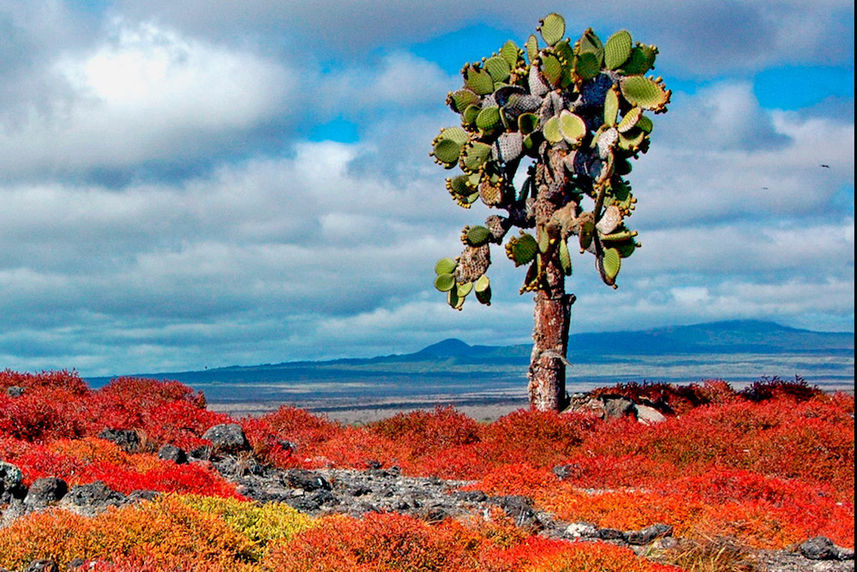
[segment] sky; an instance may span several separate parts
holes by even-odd
[[[562,12],[572,39],[591,26],[603,39],[624,28],[638,41],[659,46],[656,70],[673,92],[669,113],[656,116],[650,151],[637,161],[629,178],[639,202],[630,223],[643,247],[623,264],[616,291],[600,283],[591,255],[574,257],[572,333],[665,327],[720,320],[759,319],[812,330],[854,332],[854,4],[846,0],[740,1],[664,0],[575,3],[360,0],[144,0],[0,0],[0,369],[32,371],[73,368],[85,376],[192,370],[213,367],[412,352],[449,336],[488,346],[531,342],[533,296],[517,294],[524,277],[495,246],[490,274],[494,296],[490,308],[470,301],[457,313],[433,287],[435,260],[460,253],[460,228],[496,213],[483,205],[461,210],[443,188],[447,172],[429,157],[433,136],[459,119],[444,103],[447,92],[461,87],[461,65],[491,54],[510,38],[522,46],[544,14]]]

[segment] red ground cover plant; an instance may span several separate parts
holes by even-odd
[[[399,466],[404,474],[477,481],[469,487],[496,495],[525,495],[560,520],[628,530],[661,522],[673,525],[677,535],[695,540],[727,535],[748,546],[779,549],[821,534],[844,546],[854,546],[854,396],[822,394],[804,383],[765,379],[739,393],[723,382],[710,381],[680,389],[667,384],[626,384],[600,390],[654,403],[668,414],[665,423],[644,426],[632,417],[604,421],[583,415],[518,410],[490,423],[478,423],[450,407],[405,413],[365,426],[347,426],[288,406],[266,415],[239,419],[259,459],[283,468]],[[219,534],[221,523],[182,507],[122,509],[92,520],[62,513],[30,516],[13,524],[11,540],[0,540],[0,549],[24,557],[28,534],[70,557],[102,556],[95,569],[257,569],[264,564],[314,570],[389,570],[397,566],[415,570],[668,570],[625,551],[602,543],[572,544],[538,538],[508,522],[497,512],[437,525],[398,515],[376,515],[362,519],[342,517],[320,519],[318,526],[274,547],[265,563],[252,561],[241,538],[227,535],[212,550],[196,557],[186,548],[197,535]],[[207,463],[180,465],[158,459],[153,452],[164,442],[190,449],[207,443],[201,436],[211,425],[234,421],[226,415],[206,410],[204,396],[179,383],[123,378],[91,391],[74,372],[28,374],[0,371],[0,459],[21,467],[27,485],[40,476],[62,476],[71,486],[100,480],[117,491],[151,490],[241,498]],[[132,454],[97,436],[104,428],[133,429],[142,437],[142,450]],[[178,536],[170,541],[153,539],[142,530],[156,521]],[[13,385],[24,389],[19,396],[6,392]]]

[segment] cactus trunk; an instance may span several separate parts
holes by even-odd
[[[548,280],[555,276],[559,279],[551,286],[538,290],[535,297],[534,326],[533,337],[534,343],[528,375],[529,382],[528,389],[531,408],[542,411],[560,411],[566,407],[567,401],[565,384],[567,343],[570,323],[570,310],[574,297],[564,293],[563,275],[560,268],[548,268]]]
[[[565,277],[559,257],[559,246],[552,242],[541,255],[545,269],[544,278],[535,294],[534,326],[533,337],[534,342],[528,374],[528,391],[531,408],[542,411],[561,411],[567,404],[565,381],[571,309],[575,296],[565,292]],[[568,181],[562,168],[552,169],[551,165],[558,166],[562,164],[562,155],[553,149],[542,147],[543,160],[536,170],[536,200],[533,207],[537,226],[542,229],[546,228],[557,209],[562,207],[565,187]]]

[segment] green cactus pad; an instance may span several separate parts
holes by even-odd
[[[625,230],[623,231],[617,232],[610,234],[600,236],[600,240],[604,243],[613,242],[621,242],[626,241],[637,235],[631,231]]]
[[[450,258],[442,258],[436,263],[435,268],[435,272],[437,275],[446,274],[453,274],[457,266],[457,262]]]
[[[523,113],[518,118],[518,129],[522,134],[527,135],[537,130],[539,123],[539,116],[533,113]]]
[[[538,244],[539,252],[543,254],[547,252],[550,246],[550,236],[546,231],[543,226],[539,226],[537,230],[537,240]]]
[[[507,257],[514,262],[516,267],[526,264],[532,261],[538,251],[538,244],[535,238],[531,235],[522,231],[519,236],[510,238],[506,245],[506,249]]]
[[[619,95],[615,88],[611,88],[606,94],[604,104],[604,124],[611,127],[616,126],[619,108]]]
[[[462,127],[449,127],[441,130],[440,135],[439,133],[438,138],[451,140],[462,146],[469,141],[469,135]]]
[[[650,45],[644,45],[640,44],[640,48],[646,60],[649,69],[654,69],[655,65],[656,57],[658,53],[657,47]]]
[[[438,138],[435,143],[433,151],[434,157],[448,168],[453,168],[459,161],[461,149],[461,145],[450,139]]]
[[[472,104],[467,107],[462,115],[462,123],[469,126],[473,126],[481,110],[481,108],[476,104]]]
[[[576,44],[577,50],[579,54],[587,53],[591,53],[595,55],[597,59],[599,67],[603,61],[604,49],[603,45],[600,39],[591,28],[588,28],[581,37]]]
[[[621,267],[621,258],[617,249],[613,248],[605,248],[602,256],[596,259],[598,269],[603,281],[609,285],[614,285],[616,277]]]
[[[500,55],[506,62],[511,69],[517,66],[520,53],[520,49],[512,40],[508,40],[500,49]]]
[[[486,290],[490,288],[490,280],[487,275],[484,274],[478,278],[474,284],[474,288],[477,294]]]
[[[483,226],[473,226],[468,229],[466,235],[466,241],[469,245],[478,247],[487,243],[492,236],[489,230]]]
[[[586,125],[582,118],[564,109],[560,114],[558,120],[559,126],[559,130],[563,139],[573,148],[579,145],[581,141],[587,132]]]
[[[649,57],[648,57],[641,44],[637,44],[637,46],[632,49],[629,56],[619,70],[626,75],[640,75],[644,74],[651,69]]]
[[[560,128],[560,123],[558,117],[554,116],[549,119],[545,124],[542,130],[544,137],[549,143],[554,144],[558,143],[563,140],[563,137]]]
[[[589,80],[594,78],[601,72],[601,64],[600,60],[596,54],[592,52],[581,52],[575,61],[575,73],[583,81]]]
[[[581,224],[578,230],[579,245],[581,250],[585,250],[589,248],[592,243],[595,232],[595,223],[590,219]]]
[[[490,106],[482,109],[478,115],[475,122],[476,126],[483,135],[490,134],[502,129],[502,122],[500,114],[500,108],[496,106]]]
[[[620,133],[626,133],[636,126],[642,115],[642,109],[638,107],[633,107],[625,114],[617,126],[617,131]]]
[[[557,86],[562,78],[563,67],[558,58],[550,53],[541,58],[540,70],[545,78],[551,86]]]
[[[460,175],[447,180],[446,186],[450,193],[461,196],[467,196],[473,193],[475,190],[470,183],[468,175]]]
[[[510,65],[503,57],[497,56],[493,56],[485,61],[484,66],[485,70],[489,73],[495,82],[504,82],[509,78],[511,69]]]
[[[492,292],[490,286],[484,290],[475,292],[476,297],[479,302],[484,305],[490,306],[491,302],[491,296]]]
[[[622,94],[629,103],[645,109],[652,110],[656,112],[664,110],[666,105],[670,99],[671,92],[664,89],[662,83],[656,81],[640,75],[624,77],[620,83]]]
[[[641,149],[646,137],[646,133],[640,129],[635,128],[626,133],[620,133],[619,136],[618,147],[624,151],[635,152]]]
[[[538,41],[535,35],[530,35],[525,44],[525,47],[529,61],[531,64],[537,59],[539,52]]]
[[[483,142],[474,141],[465,146],[462,158],[463,167],[467,170],[472,171],[478,171],[485,163],[491,153],[492,146]]]
[[[574,55],[574,51],[568,39],[564,39],[553,47],[554,52],[564,65],[570,65],[573,61]]]
[[[565,239],[560,239],[559,246],[559,262],[564,274],[567,276],[571,276],[572,272],[571,258],[567,243]]]
[[[471,65],[466,68],[464,73],[465,81],[465,87],[469,89],[478,95],[486,95],[494,92],[494,80],[488,71],[483,69],[479,69]]]
[[[449,94],[447,98],[447,103],[453,111],[462,114],[467,107],[478,102],[480,98],[476,93],[468,89],[461,89]]]
[[[646,116],[641,114],[641,115],[636,124],[636,127],[648,134],[652,131],[653,127],[653,123],[651,119]]]
[[[457,294],[460,299],[465,298],[473,289],[473,282],[465,282],[457,285]]]
[[[632,49],[632,39],[630,33],[625,30],[620,30],[611,36],[607,41],[604,47],[604,56],[605,66],[613,71],[623,65],[629,57]]]
[[[437,274],[434,284],[436,289],[442,292],[447,292],[451,290],[455,285],[455,279],[453,274],[449,273]]]
[[[562,16],[556,13],[551,13],[541,20],[537,29],[546,43],[550,46],[556,45],[562,39],[565,33],[565,22]]]
[[[447,303],[453,308],[460,311],[466,298],[458,296],[457,288],[451,288],[447,293]]]
[[[621,258],[627,258],[631,256],[634,252],[638,246],[636,242],[632,239],[612,244],[619,254]]]

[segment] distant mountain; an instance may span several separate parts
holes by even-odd
[[[575,365],[598,364],[603,365],[628,363],[652,364],[685,362],[689,364],[702,363],[716,355],[736,356],[741,355],[769,356],[765,364],[778,363],[777,355],[810,356],[796,365],[813,369],[822,360],[811,356],[833,356],[846,365],[850,361],[853,379],[854,334],[800,330],[765,321],[737,320],[643,330],[573,334],[569,341],[569,358]],[[459,339],[446,339],[414,353],[362,358],[348,358],[324,361],[304,361],[248,366],[232,366],[199,371],[133,374],[142,377],[175,379],[194,386],[202,384],[278,383],[285,382],[295,385],[320,382],[358,385],[387,379],[392,384],[426,387],[435,381],[453,377],[466,385],[469,378],[520,380],[529,362],[531,345],[496,346],[470,345]],[[109,377],[87,379],[95,387],[108,383]],[[777,373],[768,364],[764,375]]]

